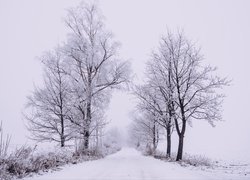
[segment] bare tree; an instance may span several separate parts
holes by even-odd
[[[198,49],[194,47],[196,46],[186,39],[182,33],[175,35],[168,33],[168,35],[162,39],[162,48],[164,56],[162,65],[165,65],[161,71],[166,71],[170,71],[171,84],[174,88],[174,92],[170,94],[174,96],[172,100],[177,108],[174,113],[175,124],[177,133],[179,137],[179,142],[177,156],[177,161],[182,159],[184,138],[187,122],[191,123],[192,119],[199,119],[208,121],[213,126],[215,121],[221,120],[221,105],[224,95],[215,91],[230,83],[226,78],[221,78],[212,74],[217,70],[210,66],[203,66],[202,63],[203,57]]]
[[[55,141],[60,143],[61,147],[65,146],[65,142],[72,138],[71,133],[70,126],[69,122],[67,118],[70,111],[70,88],[68,84],[68,78],[65,70],[64,59],[63,54],[57,49],[52,52],[47,52],[41,59],[44,66],[44,88],[35,88],[34,92],[28,98],[27,106],[29,109],[28,113],[30,113],[29,115],[25,115],[25,117],[28,121],[28,128],[32,134],[32,138],[38,141]]]
[[[147,121],[151,121],[150,124],[152,125],[153,139],[153,144],[155,144],[157,135],[156,132],[158,131],[157,128],[159,125],[165,129],[166,129],[167,135],[167,154],[166,154],[169,158],[171,151],[171,136],[172,130],[171,132],[172,126],[170,120],[169,122],[168,114],[168,110],[166,105],[167,105],[162,97],[160,92],[158,91],[156,87],[152,86],[152,82],[151,84],[149,80],[148,84],[141,86],[136,86],[134,90],[134,93],[139,101],[139,102],[137,106],[138,110],[144,115],[147,120]],[[154,146],[154,151],[156,150],[156,146]]]
[[[65,52],[71,62],[69,63],[72,69],[71,74],[72,79],[78,87],[76,91],[78,98],[77,108],[81,113],[81,123],[78,123],[79,127],[81,126],[84,142],[84,148],[88,150],[90,133],[90,127],[92,123],[93,107],[93,103],[99,99],[98,96],[108,96],[111,88],[117,87],[121,84],[127,81],[128,73],[128,64],[125,62],[122,63],[116,55],[118,44],[112,40],[112,34],[105,30],[101,15],[100,15],[96,5],[81,4],[81,5],[68,11],[68,16],[65,21],[70,30],[68,41],[65,46]]]
[[[133,145],[135,145],[138,147],[140,146],[146,148],[146,149],[150,154],[154,155],[159,141],[159,132],[160,130],[159,125],[154,117],[151,116],[153,115],[147,112],[143,112],[145,113],[141,113],[133,117],[135,119],[134,120],[130,127],[130,137],[132,141]]]
[[[182,159],[184,138],[187,123],[191,124],[193,119],[200,119],[208,121],[213,126],[215,121],[221,120],[221,106],[224,95],[216,91],[229,84],[229,81],[225,78],[221,78],[213,74],[217,69],[210,66],[203,66],[202,63],[203,58],[198,49],[180,33],[176,35],[168,33],[167,36],[162,38],[158,50],[152,53],[152,57],[147,65],[147,81],[145,85],[136,87],[135,93],[139,101],[139,105],[142,111],[156,115],[158,124],[165,128],[167,132],[167,156],[169,157],[171,153],[171,136],[174,126],[179,138],[178,150],[176,159],[177,161]]]
[[[171,136],[174,129],[174,122],[173,120],[176,107],[175,108],[173,96],[174,96],[174,86],[172,82],[172,72],[171,68],[172,68],[171,64],[172,63],[167,61],[164,49],[162,45],[161,43],[160,46],[158,50],[158,52],[154,52],[152,53],[152,57],[150,61],[148,61],[147,68],[148,75],[147,76],[151,88],[155,89],[155,97],[158,97],[155,101],[161,102],[162,105],[157,105],[159,114],[160,114],[160,118],[158,119],[159,123],[160,124],[166,129],[167,135],[167,151],[166,156],[170,158],[171,152]],[[161,111],[159,108],[162,107]]]

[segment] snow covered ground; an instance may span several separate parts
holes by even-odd
[[[69,165],[65,166],[59,171],[48,173],[41,176],[36,176],[27,178],[24,180],[38,180],[67,179],[98,180],[154,180],[177,179],[193,179],[191,180],[200,179],[250,179],[250,174],[245,175],[244,173],[232,173],[231,170],[233,169],[229,169],[230,173],[225,170],[228,168],[222,169],[203,169],[187,167],[183,167],[176,163],[171,163],[160,160],[155,159],[152,157],[148,157],[141,155],[141,153],[134,149],[130,148],[123,148],[122,150],[112,155],[106,157],[106,158],[94,161],[90,161],[75,165]]]

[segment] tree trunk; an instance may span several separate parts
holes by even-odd
[[[99,136],[98,125],[96,128],[96,149],[100,148],[99,147]]]
[[[61,135],[61,147],[64,147],[65,145],[65,139],[63,135]]]
[[[153,128],[153,152],[152,152],[154,156],[155,154],[155,150],[156,152],[157,143],[156,145],[157,142],[156,137],[157,139],[156,135],[157,137],[156,130],[156,126],[154,121]]]
[[[177,154],[176,161],[182,160],[183,152],[183,146],[184,140],[184,136],[182,133],[179,137],[178,151]]]
[[[168,159],[171,155],[171,127],[170,124],[167,128],[167,151],[166,156]]]
[[[91,116],[91,105],[92,99],[91,86],[92,82],[91,75],[92,69],[91,67],[88,73],[88,89],[87,94],[88,92],[87,96],[88,95],[87,99],[86,116],[86,122],[85,126],[86,126],[84,130],[84,148],[86,151],[89,147],[89,138],[90,134],[89,130],[92,117]]]
[[[184,110],[182,110],[182,129],[179,135],[179,139],[178,150],[177,154],[176,161],[182,160],[183,151],[184,137],[185,132],[186,128],[186,120],[184,114]]]
[[[89,146],[89,137],[90,135],[89,130],[86,129],[84,133],[84,150],[88,150]]]
[[[184,101],[181,100],[180,95],[179,96],[179,100],[181,113],[182,123],[182,127],[181,132],[177,135],[179,135],[179,141],[178,150],[177,154],[176,161],[182,160],[183,150],[184,139],[184,135],[186,130],[186,120],[184,108]],[[179,91],[179,87],[178,90],[178,94],[180,94]]]
[[[61,136],[60,134],[61,141],[61,147],[64,147],[65,146],[65,142],[64,129],[64,119],[62,113],[62,109],[61,112],[61,118],[60,116],[61,122]]]

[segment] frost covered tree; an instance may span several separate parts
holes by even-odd
[[[155,118],[157,118],[151,114],[147,112],[141,113],[141,112],[137,115],[133,117],[133,123],[130,125],[129,130],[130,137],[131,141],[131,143],[137,147],[141,147],[146,148],[148,154],[154,154],[158,145],[159,140],[160,128]]]
[[[159,114],[158,123],[166,130],[167,140],[167,147],[166,156],[170,158],[171,152],[171,136],[174,129],[174,122],[173,120],[175,111],[175,107],[173,99],[174,91],[174,86],[172,82],[171,81],[171,62],[170,65],[164,63],[164,60],[165,56],[163,53],[161,48],[160,47],[158,52],[156,52],[152,53],[152,57],[150,61],[148,62],[147,66],[147,70],[148,74],[147,77],[149,80],[148,84],[149,84],[152,89],[154,89],[154,96],[150,96],[154,98],[154,102],[156,106],[157,111]]]
[[[171,134],[175,129],[179,138],[177,155],[176,159],[177,161],[182,159],[184,139],[187,123],[191,125],[193,120],[199,119],[208,121],[212,126],[217,121],[221,120],[221,107],[224,96],[220,91],[224,86],[229,85],[229,81],[225,78],[221,78],[215,75],[216,69],[210,66],[204,66],[202,61],[203,57],[198,49],[189,40],[184,37],[183,33],[174,34],[169,33],[164,37],[162,38],[158,49],[152,53],[152,58],[148,61],[147,68],[146,83],[142,86],[137,86],[135,93],[139,101],[139,105],[144,112],[157,115],[157,123],[166,129],[167,133],[167,156],[170,156],[171,150]]]
[[[164,103],[158,95],[159,95],[156,89],[147,83],[146,85],[139,86],[139,85],[135,87],[134,92],[134,94],[138,100],[139,101],[137,107],[139,113],[141,113],[142,117],[138,119],[138,118],[139,117],[135,118],[136,124],[140,124],[145,126],[146,128],[141,128],[142,132],[143,130],[149,130],[148,133],[150,138],[148,139],[152,139],[153,149],[154,153],[156,150],[159,138],[159,131],[160,127],[158,126],[161,126],[165,128],[169,125],[165,124],[167,123],[166,118],[165,104]]]
[[[202,63],[203,57],[198,49],[189,40],[184,37],[183,33],[173,34],[169,33],[162,40],[161,46],[162,58],[158,61],[161,65],[158,72],[168,72],[170,76],[169,86],[175,87],[169,91],[165,91],[172,96],[171,100],[176,108],[173,108],[174,112],[175,128],[179,137],[178,151],[176,159],[177,161],[182,159],[184,139],[187,123],[192,123],[192,120],[198,119],[207,121],[213,126],[215,121],[221,120],[221,106],[224,95],[220,93],[218,90],[229,84],[229,81],[225,78],[221,78],[218,76],[214,75],[216,68],[209,66],[204,66]]]
[[[170,74],[165,70],[166,66],[160,67],[162,66],[161,62],[162,56],[161,58],[160,54],[153,53],[152,59],[148,62],[147,67],[147,82],[142,86],[136,86],[134,93],[139,101],[139,106],[142,111],[151,113],[154,117],[155,115],[156,122],[166,130],[167,140],[167,145],[166,156],[170,158],[171,152],[171,133],[172,135],[174,125],[173,122],[174,107],[173,100],[173,86],[170,80]],[[154,121],[154,119],[151,120]]]
[[[81,133],[84,140],[84,149],[88,149],[89,145],[89,140],[91,133],[91,126],[93,126],[93,107],[100,107],[108,101],[111,88],[117,87],[128,80],[128,65],[126,62],[122,62],[117,56],[117,52],[118,44],[112,38],[112,34],[106,30],[101,16],[96,5],[92,4],[85,4],[83,3],[75,8],[73,8],[68,11],[68,15],[65,22],[70,31],[68,35],[68,40],[64,48],[65,55],[70,58],[68,63],[71,68],[71,72],[70,72],[74,86],[75,98],[77,100],[75,104],[77,112],[80,112],[78,120],[74,119],[73,121],[81,128]]]
[[[28,121],[28,128],[32,135],[32,139],[39,141],[55,141],[60,143],[61,147],[65,146],[65,142],[72,138],[71,133],[71,126],[67,117],[68,117],[71,109],[70,104],[71,100],[70,93],[70,88],[68,82],[68,78],[67,74],[65,70],[64,57],[62,53],[58,49],[46,53],[40,58],[44,66],[44,80],[43,87],[40,88],[36,87],[32,94],[28,98],[27,106],[28,110],[25,117]]]

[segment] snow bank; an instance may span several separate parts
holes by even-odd
[[[31,174],[58,170],[59,167],[68,164],[76,164],[85,161],[93,160],[102,158],[108,154],[113,153],[118,150],[114,148],[104,148],[104,150],[100,151],[96,149],[91,149],[87,151],[77,151],[72,147],[65,147],[63,148],[59,147],[55,147],[49,151],[41,151],[41,149],[37,149],[36,146],[32,148],[27,146],[23,146],[18,148],[9,155],[5,157],[0,158],[0,180],[9,180],[13,178],[13,177],[22,178]]]

